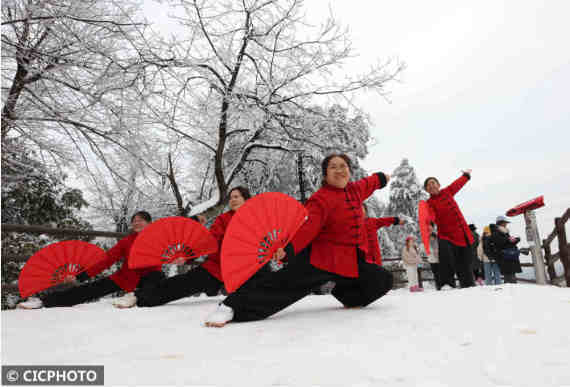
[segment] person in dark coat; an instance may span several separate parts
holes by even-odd
[[[496,256],[498,255],[490,238],[491,236],[491,226],[484,226],[483,233],[478,248],[478,256],[483,262],[485,274],[485,285],[498,285],[502,284],[502,279],[499,265]]]
[[[145,288],[135,292],[135,300],[127,298],[119,307],[126,308],[136,305],[140,307],[151,307],[163,305],[170,302],[202,292],[209,296],[217,296],[224,286],[220,263],[220,254],[223,238],[232,218],[237,210],[252,196],[246,187],[239,186],[230,190],[229,197],[229,204],[230,210],[218,216],[210,228],[210,232],[218,242],[218,252],[209,255],[205,261],[199,266],[183,274],[176,275],[162,280],[153,287]],[[182,264],[183,260],[178,263]]]
[[[310,294],[316,288],[329,281],[337,283],[331,294],[347,308],[364,307],[383,296],[393,287],[393,275],[383,267],[366,262],[365,258],[368,247],[362,204],[375,190],[385,187],[389,179],[389,175],[378,173],[354,182],[349,182],[351,175],[351,162],[347,155],[341,154],[334,154],[326,157],[322,162],[323,186],[309,198],[306,204],[308,219],[285,248],[278,249],[273,258],[277,260],[287,259],[288,264],[278,271],[272,273],[266,265],[238,289],[229,295],[206,320],[206,326],[221,327],[231,321],[250,321],[264,319],[276,313]]]
[[[496,220],[496,224],[491,226],[491,240],[494,245],[496,250],[496,254],[500,255],[501,257],[498,261],[501,272],[504,278],[504,283],[517,283],[515,273],[521,273],[522,269],[519,258],[520,253],[516,245],[520,242],[520,237],[514,237],[510,236],[507,224],[510,223],[505,216],[499,216]]]
[[[433,211],[438,231],[439,261],[440,279],[442,288],[446,286],[455,287],[454,273],[457,272],[458,277],[461,287],[467,287],[474,286],[473,274],[471,268],[473,251],[471,247],[474,243],[474,239],[465,219],[454,198],[456,193],[471,179],[471,170],[466,170],[462,175],[446,188],[440,189],[439,181],[434,177],[428,177],[424,182],[424,189],[431,195],[427,202]]]
[[[161,266],[141,269],[132,269],[128,267],[127,262],[130,250],[139,233],[152,222],[151,215],[145,211],[139,211],[132,216],[131,223],[132,233],[119,241],[116,245],[107,251],[105,259],[101,262],[76,276],[69,276],[65,279],[65,283],[83,282],[100,273],[121,259],[125,259],[120,269],[110,276],[99,280],[63,291],[51,293],[41,297],[31,297],[25,302],[19,303],[17,307],[24,309],[34,309],[44,307],[60,307],[71,306],[95,300],[112,293],[122,290],[126,292],[132,292],[136,289],[141,289],[153,286],[165,277],[161,270]]]
[[[477,232],[477,227],[473,224],[469,224],[469,227],[472,233],[473,238],[475,242],[471,245],[472,249],[472,267],[473,275],[475,279],[476,283],[482,286],[484,283],[483,265],[477,254],[477,249],[479,245],[480,240],[480,236]]]

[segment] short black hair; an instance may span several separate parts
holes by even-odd
[[[146,221],[150,223],[152,222],[152,218],[150,214],[146,211],[139,211],[135,213],[134,213],[131,218],[131,223],[132,223],[135,217],[138,216],[142,218]]]
[[[247,200],[251,198],[251,194],[248,188],[244,186],[236,186],[229,190],[228,194],[228,198],[234,190],[238,190],[243,198],[247,201]]]
[[[424,186],[424,190],[427,190],[427,185],[428,181],[432,179],[436,181],[438,185],[439,184],[440,184],[437,178],[435,177],[429,177],[425,179],[423,186]]]

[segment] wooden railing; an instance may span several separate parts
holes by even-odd
[[[421,274],[427,272],[432,274],[432,269],[425,267],[418,267],[418,282],[420,287],[423,287],[423,281],[434,281],[433,275],[427,278]],[[402,259],[398,257],[391,257],[389,258],[382,258],[382,262],[398,262]],[[517,281],[521,282],[530,283],[536,283],[536,281],[534,280],[517,277]],[[390,271],[394,273],[406,272],[405,268],[390,268]],[[521,263],[521,267],[529,267],[534,268],[534,263]],[[408,283],[407,279],[403,280],[403,281],[399,280],[395,281],[395,284],[404,284]],[[427,257],[423,256],[422,259],[422,263],[427,264]]]
[[[566,286],[570,288],[570,245],[567,240],[565,228],[565,224],[570,218],[570,208],[568,208],[562,216],[554,219],[555,226],[553,230],[546,239],[543,240],[542,247],[545,252],[545,259],[551,284],[556,284],[561,280],[566,282]],[[561,260],[564,270],[564,274],[557,278],[554,265],[557,260]],[[556,254],[552,254],[551,245],[555,238],[558,238],[558,244],[559,250]]]
[[[128,233],[85,230],[58,228],[53,228],[41,226],[14,224],[1,224],[1,232],[9,232],[32,233],[38,234],[59,235],[82,236],[105,237],[112,237],[121,238],[127,236]]]
[[[570,219],[570,208],[565,211],[562,217],[555,219],[555,228],[543,242],[542,246],[545,251],[545,259],[551,283],[555,283],[561,279],[565,278],[567,286],[570,286],[570,261],[569,256],[570,246],[567,242],[565,230],[565,223]],[[13,232],[58,235],[108,237],[120,238],[129,234],[127,233],[87,230],[65,229],[36,226],[13,224],[2,224],[1,227],[2,232]],[[423,287],[423,281],[434,281],[433,278],[426,278],[422,273],[427,272],[431,273],[431,269],[424,267],[418,267],[418,277],[419,285]],[[554,267],[554,263],[560,259],[564,267],[565,275],[561,277],[556,277]],[[552,255],[550,245],[557,236],[558,238],[559,252]],[[25,262],[29,257],[24,256],[20,257],[10,257],[5,260]],[[401,261],[401,257],[385,257],[382,262],[396,262]],[[391,268],[392,272],[397,273],[407,271],[403,268]],[[524,267],[533,267],[533,263],[520,263]],[[13,288],[15,285],[2,285],[2,289]],[[521,282],[533,282],[535,281],[518,278]],[[427,257],[423,256],[422,261],[427,264]],[[407,283],[407,280],[395,282],[400,284]]]
[[[418,267],[418,283],[420,287],[423,287],[423,281],[434,281],[434,278],[427,278],[424,276],[422,276],[422,272],[427,272],[432,273],[432,269],[421,266],[422,267]],[[399,257],[383,257],[382,260],[383,263],[394,262],[400,262],[403,260]],[[390,268],[391,273],[397,273],[406,272],[406,269],[402,268]],[[409,283],[407,279],[401,281],[397,278],[394,284],[404,284]],[[422,255],[422,263],[427,264],[427,257]]]

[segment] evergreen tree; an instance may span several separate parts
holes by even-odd
[[[77,189],[71,189],[64,184],[65,176],[51,173],[39,163],[25,154],[16,155],[12,154],[12,163],[3,163],[1,206],[3,223],[35,225],[62,228],[68,228],[88,230],[93,229],[89,223],[80,219],[77,212],[88,205],[84,199],[81,191]],[[2,234],[1,248],[2,256],[2,284],[16,283],[20,271],[24,264],[18,258],[31,256],[45,246],[58,240],[71,239],[77,239],[90,240],[86,237],[80,238],[76,236],[63,236],[56,237],[26,233],[15,233],[11,232]],[[19,300],[16,294],[6,291],[2,291],[2,308],[11,307]]]
[[[390,191],[388,204],[384,212],[384,216],[397,216],[406,220],[406,224],[402,226],[388,228],[387,232],[396,249],[399,254],[404,246],[406,237],[413,234],[417,239],[418,246],[422,249],[418,221],[418,206],[420,200],[427,200],[428,194],[423,190],[417,177],[414,169],[409,163],[408,159],[403,159],[400,165],[394,170],[389,187]]]

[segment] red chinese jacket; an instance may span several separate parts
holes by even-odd
[[[447,240],[457,246],[466,246],[474,243],[474,239],[466,221],[454,198],[455,194],[463,187],[470,178],[468,174],[464,174],[444,189],[440,190],[439,194],[431,196],[427,202],[431,207],[435,216],[435,222],[438,228],[438,238]]]
[[[364,221],[362,202],[376,190],[386,186],[386,176],[382,173],[378,173],[354,182],[349,182],[344,189],[339,188],[326,184],[311,196],[305,205],[308,211],[308,219],[295,235],[291,243],[296,254],[311,244],[310,264],[320,269],[338,274],[342,276],[354,278],[358,277],[357,249],[362,250],[365,254],[368,250],[368,241]]]

